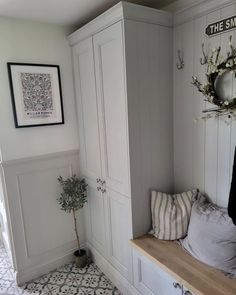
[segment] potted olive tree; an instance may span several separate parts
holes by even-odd
[[[65,179],[60,176],[58,180],[62,188],[62,193],[57,199],[61,209],[62,210],[68,213],[72,213],[74,222],[74,227],[77,243],[78,249],[74,253],[76,265],[80,268],[86,267],[87,261],[87,255],[85,250],[80,248],[80,243],[77,224],[76,215],[76,211],[84,207],[84,205],[87,201],[87,185],[84,179],[79,179],[76,175],[72,175],[74,176]]]

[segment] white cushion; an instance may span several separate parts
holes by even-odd
[[[198,190],[193,190],[178,194],[173,195],[155,191],[151,191],[151,200],[152,222],[152,230],[153,231],[149,232],[159,239],[166,240],[176,240],[185,237],[187,233],[190,217],[192,205],[197,198],[198,194]]]

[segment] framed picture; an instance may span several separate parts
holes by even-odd
[[[62,96],[60,76],[60,69],[58,65],[33,64],[27,63],[12,63],[7,63],[8,69],[10,87],[12,99],[13,111],[16,128],[42,126],[64,124],[64,120]]]

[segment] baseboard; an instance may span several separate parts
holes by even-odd
[[[91,257],[94,262],[101,270],[112,282],[121,292],[124,295],[141,295],[131,283],[125,278],[121,275],[119,271],[112,266],[92,245],[88,243],[87,242],[87,247],[90,251]]]
[[[40,277],[41,276],[48,273],[49,272],[54,270],[57,268],[73,261],[73,254],[75,250],[76,249],[72,249],[69,253],[64,254],[63,256],[59,257],[56,259],[43,264],[37,265],[34,266],[21,271],[15,272],[15,279],[18,286],[22,286],[25,283]],[[83,245],[81,245],[82,248],[87,248]]]

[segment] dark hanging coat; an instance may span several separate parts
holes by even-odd
[[[233,166],[233,170],[231,186],[230,194],[229,198],[228,209],[228,213],[230,217],[231,217],[234,224],[236,225],[236,147],[235,149],[234,162]]]

